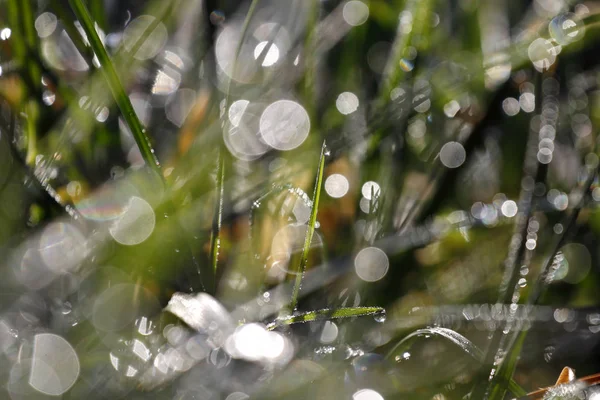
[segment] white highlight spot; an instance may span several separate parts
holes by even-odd
[[[328,321],[327,320],[324,324],[322,332],[321,331],[320,341],[325,344],[332,343],[337,338],[338,334],[339,331],[337,326],[334,322]]]
[[[389,267],[389,260],[386,254],[381,249],[374,247],[368,247],[361,250],[357,255],[354,262],[357,275],[363,280],[367,282],[375,282],[383,278],[387,274]]]
[[[274,65],[279,59],[280,55],[279,48],[273,43],[271,43],[267,51],[266,50],[266,55],[262,54],[265,48],[270,43],[267,41],[262,41],[255,47],[254,54],[254,58],[257,60],[262,57],[264,57],[262,63],[262,67],[268,67]]]
[[[10,28],[5,28],[1,30],[0,31],[0,39],[2,40],[6,40],[10,38],[12,32]]]
[[[87,253],[86,240],[82,233],[77,228],[70,224],[64,223],[52,223],[46,227],[41,235],[39,253],[45,265],[51,270],[56,273],[64,273],[76,269]]]
[[[290,100],[279,100],[269,105],[262,114],[260,120],[260,130],[263,140],[274,149],[285,151],[294,149],[301,145],[307,138],[310,130],[310,121],[309,116],[305,109],[298,103]]]
[[[551,37],[561,45],[567,45],[582,38],[585,33],[585,26],[578,16],[572,13],[567,13],[555,17],[551,22],[549,26],[549,32]]]
[[[133,353],[145,362],[149,360],[151,356],[150,350],[148,348],[144,343],[137,339],[134,339],[133,348]]]
[[[354,26],[358,26],[364,24],[367,20],[369,16],[369,8],[364,2],[356,0],[352,0],[347,2],[344,6],[343,11],[343,18],[349,25]]]
[[[249,104],[249,101],[241,99],[236,101],[232,103],[228,111],[228,117],[230,122],[233,127],[238,127],[243,116]]]
[[[71,345],[64,339],[58,335],[47,333],[37,334],[34,338],[32,363],[29,381],[30,386],[42,393],[54,396],[58,396],[68,391],[78,378],[80,370],[80,364],[76,353]]]
[[[109,231],[114,240],[123,245],[136,245],[145,241],[152,233],[155,227],[156,221],[154,211],[148,202],[139,197],[133,196],[130,200],[124,212],[113,224],[109,229]]]
[[[533,64],[536,69],[541,72],[548,69],[556,60],[556,56],[559,51],[558,47],[555,47],[548,39],[538,38],[532,42],[528,48],[528,55],[530,60]]]
[[[57,26],[57,17],[53,14],[49,12],[44,12],[37,17],[34,24],[36,30],[40,38],[45,38],[51,35],[55,30]]]
[[[519,98],[519,103],[521,108],[524,112],[529,113],[533,112],[535,109],[535,95],[532,93],[526,92],[522,94],[521,94]]]
[[[134,55],[137,60],[146,60],[155,57],[160,51],[166,43],[168,35],[167,29],[163,23],[159,22],[151,32],[145,32],[154,23],[155,17],[148,15],[142,15],[128,24],[123,33],[123,44],[128,52],[133,50],[143,34],[142,43]]]
[[[456,168],[461,166],[465,162],[466,158],[466,152],[463,146],[458,142],[449,142],[444,145],[440,151],[439,157],[442,164],[448,168]]]
[[[330,197],[335,198],[340,198],[344,196],[348,193],[349,188],[349,184],[348,180],[344,175],[338,174],[331,174],[326,180],[324,186],[325,190]]]
[[[503,215],[510,218],[515,216],[517,214],[518,208],[517,203],[511,200],[508,200],[503,203],[501,207],[501,211]]]
[[[380,195],[381,190],[380,186],[377,182],[371,181],[367,181],[369,182],[364,183],[361,189],[361,192],[364,198],[368,200],[372,200],[372,196],[376,197]]]
[[[502,103],[502,107],[504,112],[509,116],[514,116],[518,114],[520,110],[520,105],[518,100],[512,97],[507,97],[509,98],[504,99]]]
[[[358,109],[359,103],[359,99],[354,93],[350,92],[342,92],[338,97],[336,101],[336,106],[339,112],[344,115],[348,115],[354,112]]]
[[[273,362],[287,361],[291,355],[291,345],[285,337],[279,333],[267,331],[262,325],[254,323],[251,323],[240,326],[230,337],[225,344],[226,351],[235,358],[241,358],[250,361],[256,361],[272,363]]]
[[[377,392],[371,389],[361,389],[354,393],[352,397],[353,400],[384,400],[384,397],[383,397]]]

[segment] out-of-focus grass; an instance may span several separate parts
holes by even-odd
[[[7,280],[0,285],[0,373],[10,398],[33,398],[41,391],[19,383],[27,373],[35,335],[48,331],[64,337],[77,352],[81,366],[74,387],[65,389],[64,398],[256,398],[451,399],[499,399],[554,382],[550,375],[567,363],[584,373],[597,371],[598,281],[597,173],[598,69],[596,57],[598,7],[593,3],[569,3],[556,0],[455,2],[419,1],[178,1],[113,4],[102,0],[42,2],[6,0],[0,24],[0,243]],[[176,292],[202,292],[215,296],[192,299],[181,321],[160,311]],[[126,218],[133,200],[147,204],[151,213]],[[242,332],[252,332],[267,343],[243,342]],[[284,352],[269,359],[269,351],[283,342]]]

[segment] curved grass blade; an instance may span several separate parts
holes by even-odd
[[[404,338],[395,346],[390,350],[386,356],[387,360],[395,356],[393,355],[401,352],[403,353],[411,348],[415,340],[422,337],[431,336],[437,336],[447,340],[461,348],[467,354],[480,363],[484,363],[484,354],[481,349],[480,349],[464,336],[450,329],[438,327],[420,329],[410,334]],[[517,384],[513,379],[508,380],[509,389],[515,396],[520,397],[526,395],[527,392]]]
[[[358,317],[371,316],[385,315],[385,309],[380,307],[353,307],[351,308],[323,309],[300,313],[294,313],[293,315],[282,317],[267,325],[267,329],[271,330],[279,326],[316,321]]]
[[[323,178],[326,152],[326,143],[324,140],[322,147],[313,196],[313,203],[307,231],[306,233],[302,256],[300,260],[300,264],[296,270],[297,274],[296,275],[295,282],[289,307],[290,311],[295,311],[297,307],[299,293],[308,260],[308,255],[314,232],[317,219],[317,215]]]
[[[150,168],[162,178],[160,164],[155,155],[149,139],[144,130],[134,110],[131,102],[119,78],[115,68],[104,46],[97,33],[93,22],[89,12],[82,0],[68,0],[71,7],[77,18],[80,22],[87,36],[91,46],[99,61],[103,73],[115,100],[139,148],[141,155]]]

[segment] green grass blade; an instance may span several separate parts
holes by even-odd
[[[385,315],[385,309],[380,307],[351,307],[353,308],[323,309],[300,313],[295,313],[292,315],[279,318],[275,321],[267,326],[267,328],[272,330],[278,326],[316,321],[369,316]]]
[[[27,151],[25,161],[28,166],[32,167],[35,165],[35,161],[37,154],[37,131],[36,129],[39,111],[37,105],[34,100],[28,100],[26,107],[27,120],[26,118],[27,144]]]
[[[216,283],[218,268],[219,254],[221,243],[221,228],[223,211],[224,197],[225,173],[225,159],[227,155],[227,150],[224,144],[223,140],[221,140],[218,153],[217,178],[216,186],[217,192],[217,196],[211,232],[210,258],[214,280]],[[232,76],[236,76],[237,63],[240,52],[251,21],[256,9],[259,0],[253,0],[247,13],[244,21],[234,58],[233,72]],[[233,77],[228,80],[225,96],[225,110],[229,107],[231,83]],[[227,123],[224,126],[226,130]]]
[[[521,354],[522,347],[528,331],[522,331],[515,334],[518,335],[514,338],[514,344],[510,346],[505,360],[498,371],[492,379],[487,393],[489,399],[504,399],[506,395],[507,390],[512,391],[514,395],[523,396],[526,394],[524,393],[520,395],[511,390],[516,384],[512,378]],[[506,387],[506,383],[508,383],[508,388]]]
[[[596,176],[596,171],[588,170],[588,178],[579,188],[574,191],[575,197],[579,197],[579,201],[571,212],[563,218],[562,224],[565,228],[554,244],[551,256],[547,258],[526,302],[529,306],[536,303],[549,283],[549,275],[552,263],[560,249],[564,245],[572,230],[585,200],[585,194],[589,192]],[[509,382],[515,371],[519,358],[523,344],[528,332],[527,330],[516,330],[508,340],[505,358],[499,369],[490,381],[487,390],[489,400],[499,400],[504,398],[506,390],[504,386],[505,382]]]
[[[310,217],[302,253],[298,268],[296,268],[296,277],[289,307],[290,311],[295,311],[297,307],[298,298],[304,274],[308,260],[308,255],[314,232],[316,223],[320,196],[323,178],[326,152],[326,143],[323,142],[317,174],[313,196],[313,203]]]
[[[225,174],[225,161],[223,148],[221,150],[218,157],[217,176],[217,180],[216,184],[217,192],[216,206],[211,233],[211,262],[213,274],[216,280],[219,258],[219,254],[221,243],[221,236],[220,238],[223,212],[224,196]]]
[[[94,24],[88,10],[82,0],[69,0],[70,5],[81,24],[87,36],[91,46],[98,59],[101,66],[101,70],[104,75],[115,100],[140,150],[141,155],[150,168],[153,170],[162,178],[160,164],[151,146],[150,141],[143,128],[134,110],[131,102],[121,82],[114,66],[105,48],[96,31]]]

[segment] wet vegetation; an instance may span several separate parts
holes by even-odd
[[[600,2],[563,0],[245,0],[0,0],[0,399],[311,399],[598,399],[594,377],[576,381],[568,369],[551,390],[526,394],[554,384],[565,365],[574,368],[578,377],[600,373],[600,190],[598,186],[600,102],[598,53]]]

